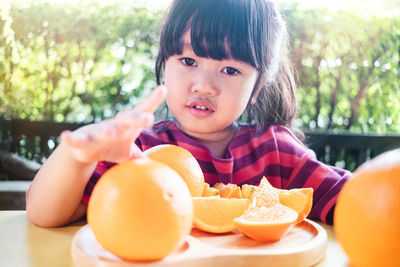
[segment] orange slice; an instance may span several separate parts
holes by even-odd
[[[237,217],[241,216],[248,206],[250,201],[247,199],[228,198],[212,197],[192,197],[194,212],[193,222],[196,227],[201,230],[212,233],[224,233],[232,231],[235,229],[235,225],[233,221]]]

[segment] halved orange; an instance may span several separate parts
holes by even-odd
[[[235,225],[239,232],[257,241],[268,242],[276,241],[283,237],[288,232],[292,226],[296,224],[299,218],[299,215],[297,211],[280,203],[280,191],[274,188],[264,176],[260,183],[260,184],[252,195],[252,200],[248,208],[239,218],[234,219]],[[282,199],[291,204],[295,205],[285,198],[287,194],[282,194]],[[293,193],[294,196],[298,197],[298,193]],[[286,197],[290,198],[291,194]]]
[[[253,198],[258,199],[253,201],[259,202],[256,204],[251,203],[250,206],[254,207],[255,206],[259,207],[264,206],[271,206],[279,203],[292,209],[296,211],[299,215],[296,223],[303,221],[306,216],[310,213],[312,207],[313,197],[313,188],[306,188],[292,189],[288,190],[275,188],[271,185],[264,176],[259,185],[253,194]]]
[[[234,223],[238,231],[252,239],[262,242],[272,242],[281,239],[290,229],[295,223],[298,217],[298,213],[292,209],[281,204],[277,204],[270,207],[263,207],[247,210],[245,212],[242,216],[234,219]]]
[[[194,225],[199,229],[207,232],[214,233],[224,233],[232,231],[235,229],[235,225],[233,221],[237,217],[241,216],[248,206],[249,204],[249,199],[225,198],[221,198],[217,196],[212,197],[192,197],[194,211],[193,220]]]

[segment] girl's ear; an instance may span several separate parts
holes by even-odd
[[[165,81],[166,83],[165,78],[165,68],[164,68],[162,73],[161,80],[161,84],[164,85],[165,85]]]
[[[256,102],[256,100],[260,92],[265,85],[267,81],[267,76],[264,74],[262,74],[259,81],[256,89],[254,93],[251,98],[250,103],[252,105],[254,105]]]

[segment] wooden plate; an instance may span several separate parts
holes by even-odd
[[[324,229],[316,223],[306,219],[306,220],[296,226],[284,237],[280,241],[269,243],[260,243],[250,239],[237,232],[233,232],[226,234],[209,234],[194,228],[182,247],[178,250],[159,261],[141,262],[124,261],[107,251],[97,242],[88,224],[83,227],[74,235],[71,251],[73,260],[77,267],[102,266],[113,267],[162,266],[160,267],[175,266],[204,267],[213,266],[217,267],[226,266],[232,267],[239,266],[309,266],[315,264],[322,259],[325,253],[327,245],[327,235]]]

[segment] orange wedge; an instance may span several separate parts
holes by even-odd
[[[289,207],[298,212],[298,218],[296,221],[296,223],[303,221],[306,216],[310,213],[312,207],[313,199],[313,188],[301,188],[299,189],[294,189],[286,190],[280,189],[278,190],[279,194],[279,202],[283,205]]]
[[[201,230],[212,233],[224,233],[232,231],[235,229],[235,225],[233,221],[237,217],[241,216],[248,206],[250,201],[247,199],[228,198],[212,197],[192,197],[194,211],[193,222],[196,227]]]

